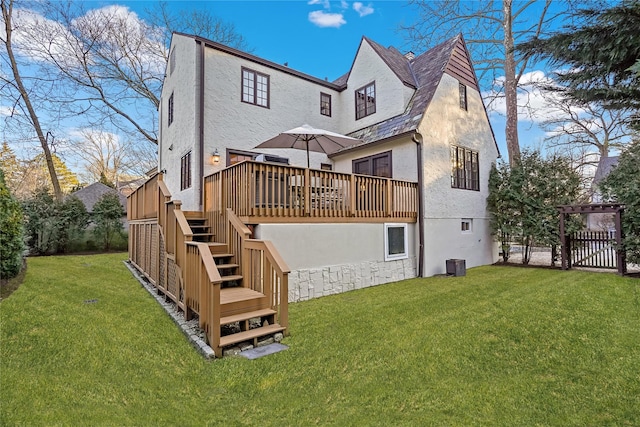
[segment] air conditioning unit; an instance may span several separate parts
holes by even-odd
[[[256,155],[255,161],[260,162],[267,162],[283,164],[289,165],[289,160],[290,159],[277,156],[265,154],[261,154],[257,156]]]

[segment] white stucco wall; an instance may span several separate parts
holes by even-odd
[[[175,35],[172,40],[171,50],[175,49],[175,67],[172,73],[170,63],[167,69],[161,96],[160,117],[161,135],[159,143],[159,170],[165,170],[165,181],[174,199],[181,200],[184,206],[193,208],[196,204],[196,199],[193,188],[196,183],[197,163],[198,156],[196,143],[197,139],[196,89],[196,45],[192,39],[183,36]],[[180,159],[190,150],[192,149],[192,188],[180,192]],[[172,124],[168,125],[168,102],[172,92],[174,97],[174,120]]]
[[[342,94],[339,100],[339,107],[341,112],[340,133],[349,133],[377,123],[402,113],[415,90],[405,86],[397,76],[384,62],[368,43],[363,39],[353,64],[348,80],[348,87]],[[355,120],[355,91],[360,88],[375,81],[376,112],[359,120]]]
[[[352,162],[357,159],[370,156],[388,151],[392,151],[392,179],[417,182],[417,145],[412,141],[410,136],[405,136],[386,143],[364,148],[337,156],[332,157],[334,164],[334,170],[345,173],[352,173]]]
[[[459,107],[459,81],[445,73],[419,128],[423,139],[424,169],[425,277],[446,272],[446,259],[453,258],[466,259],[467,267],[489,264],[497,261],[497,246],[493,241],[488,225],[489,217],[486,207],[486,199],[488,195],[488,178],[492,163],[497,159],[498,153],[486,115],[479,92],[471,88],[467,88],[468,107],[467,112]],[[477,151],[479,158],[479,169],[480,191],[451,188],[451,169],[450,148],[453,144]],[[473,219],[473,234],[463,234],[461,230],[461,219]]]
[[[291,271],[289,278],[289,300],[293,302],[391,282],[416,277],[416,255],[415,224],[407,224],[408,232],[408,258],[385,262],[384,245],[384,223],[375,224],[261,224],[256,227],[254,233],[256,238],[271,241],[288,265]]]

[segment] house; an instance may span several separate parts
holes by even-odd
[[[600,182],[605,178],[618,163],[618,156],[607,157],[601,157],[598,163],[591,186],[592,191],[591,202],[593,204],[599,204],[609,202],[604,199],[599,187]],[[609,232],[615,229],[614,215],[610,213],[590,213],[586,215],[586,226],[588,230],[601,231]]]
[[[127,204],[126,197],[117,190],[106,185],[100,182],[96,182],[72,193],[71,196],[77,197],[84,205],[88,213],[92,213],[94,205],[106,194],[113,194],[117,195],[126,214]]]
[[[186,312],[205,310],[180,292],[190,292],[186,270],[205,269],[209,278],[197,286],[200,291],[219,280],[205,260],[196,263],[196,249],[207,252],[195,239],[206,236],[225,247],[209,246],[214,258],[217,252],[235,253],[234,275],[245,289],[249,283],[281,283],[287,291],[286,299],[280,294],[280,307],[292,302],[418,276],[445,274],[448,259],[464,259],[468,268],[497,262],[498,251],[491,235],[486,205],[489,171],[499,154],[468,51],[460,34],[420,55],[404,54],[363,36],[348,72],[332,83],[197,36],[175,33],[172,39],[160,107],[158,174],[129,198],[133,240],[130,259],[155,282],[174,280],[176,289],[166,292],[181,300]],[[305,151],[253,148],[267,139],[303,123],[359,139],[352,145],[331,153],[311,153],[309,169]],[[232,343],[217,336],[219,319],[204,320],[220,348]],[[144,248],[158,246],[168,254],[158,259]],[[260,261],[247,263],[246,258],[260,246]],[[273,271],[250,273],[268,264]],[[184,246],[195,255],[180,254]]]

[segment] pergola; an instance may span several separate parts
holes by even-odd
[[[619,250],[622,246],[624,235],[622,228],[622,217],[625,205],[616,203],[606,203],[602,204],[575,205],[569,206],[558,206],[560,217],[560,235],[562,248],[561,255],[562,269],[565,270],[571,268],[571,236],[566,233],[565,222],[567,215],[574,214],[607,213],[612,213],[616,215],[614,220],[615,226],[616,260],[618,274],[623,275],[627,273],[625,250]]]

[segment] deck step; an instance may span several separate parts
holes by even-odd
[[[239,267],[239,264],[235,264],[231,263],[229,264],[217,264],[216,266],[218,269],[219,270],[235,268]]]
[[[233,287],[221,289],[220,296],[220,302],[222,306],[233,304],[238,302],[242,302],[260,299],[265,297],[265,295],[261,293],[247,288],[241,287]]]
[[[229,275],[227,276],[221,276],[222,282],[235,281],[240,280],[242,279],[242,275]]]
[[[234,254],[230,253],[212,253],[212,257],[215,258],[229,258],[234,256]]]
[[[250,340],[264,336],[277,333],[282,331],[286,329],[286,328],[277,324],[257,328],[242,332],[225,336],[220,338],[220,347],[225,347],[241,342]]]
[[[221,325],[225,325],[246,320],[254,318],[270,316],[278,313],[274,310],[270,309],[263,309],[259,310],[223,317],[219,320]]]

